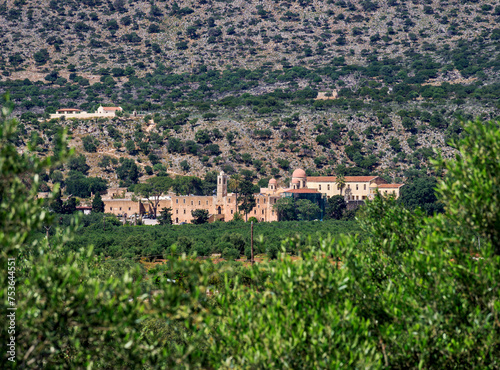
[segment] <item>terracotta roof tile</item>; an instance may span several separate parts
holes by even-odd
[[[344,176],[345,182],[368,182],[373,180],[377,178],[379,176]],[[318,176],[316,177],[307,177],[307,181],[316,182],[336,182],[336,177],[334,176]]]
[[[405,184],[380,184],[379,183],[378,188],[398,188],[404,185]]]
[[[303,188],[301,189],[289,189],[282,191],[285,193],[321,193],[315,189],[311,189]]]

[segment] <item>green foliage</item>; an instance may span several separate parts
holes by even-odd
[[[239,184],[237,191],[240,196],[237,198],[239,203],[238,208],[239,211],[244,213],[246,218],[248,218],[248,214],[256,205],[256,201],[254,195],[254,191],[253,184],[250,177],[246,176]]]
[[[84,150],[87,152],[96,152],[97,150],[97,146],[99,145],[99,141],[96,139],[88,135],[82,138],[82,139]]]
[[[279,221],[287,221],[298,220],[302,221],[307,220],[311,220],[315,218],[320,218],[320,209],[319,205],[307,199],[295,199],[291,197],[285,197],[277,200],[273,207],[273,209],[277,212]]]
[[[116,173],[119,179],[123,181],[123,185],[126,186],[137,183],[139,176],[139,170],[134,160],[132,159],[128,159],[120,158],[120,166],[116,168]]]
[[[311,200],[303,199],[299,199],[295,201],[295,205],[297,216],[298,219],[302,221],[305,220],[311,220],[316,217],[319,213],[320,212],[320,208],[317,204],[310,201]]]
[[[172,185],[172,181],[169,177],[163,176],[159,176],[157,177],[149,178],[146,183],[138,184],[134,186],[134,193],[139,196],[147,199],[153,210],[154,218],[157,214],[157,210],[160,198],[163,194],[166,194]]]
[[[105,212],[104,211],[105,205],[103,201],[99,192],[97,192],[94,197],[93,201],[92,202],[92,212],[101,213]]]
[[[133,140],[127,140],[125,143],[125,147],[128,153],[132,155],[133,154],[135,153],[136,149],[136,148],[135,144]]]
[[[180,166],[183,171],[185,172],[189,172],[190,168],[189,162],[188,162],[185,160],[184,160],[180,162]]]
[[[162,225],[170,225],[173,223],[172,218],[172,209],[170,208],[165,207],[160,211],[160,215],[158,218],[159,224]]]
[[[499,182],[500,164],[500,130],[498,121],[482,122],[478,120],[467,124],[464,129],[465,135],[460,141],[452,143],[459,152],[454,159],[446,161],[440,158],[435,163],[446,170],[445,181],[438,186],[437,191],[445,205],[445,210],[452,220],[463,227],[474,231],[486,239],[495,249],[496,254],[500,254],[500,200],[500,186]]]
[[[79,172],[85,175],[87,174],[90,167],[86,162],[86,158],[83,154],[78,156],[74,156],[69,159],[68,164],[68,168],[73,171]]]
[[[233,261],[236,259],[240,258],[240,252],[236,249],[232,248],[228,246],[229,247],[226,247],[222,250],[221,257],[228,261]]]
[[[208,210],[202,209],[195,209],[197,210],[192,210],[191,213],[193,218],[192,223],[197,225],[207,223],[209,218],[209,214]]]
[[[409,178],[409,181],[401,188],[399,201],[407,208],[412,209],[419,207],[429,215],[436,213],[443,212],[443,208],[442,203],[438,202],[435,192],[436,187],[438,183],[436,178],[428,176],[422,176],[424,177]]]
[[[260,293],[257,289],[246,289],[241,278],[231,285],[226,284],[226,296],[221,310],[227,319],[217,332],[223,339],[215,344],[221,359],[232,354],[231,364],[273,367],[289,366],[300,367],[304,357],[295,354],[308,353],[308,366],[313,362],[322,367],[344,364],[351,367],[411,367],[418,363],[422,367],[478,366],[497,367],[499,347],[495,344],[499,329],[493,322],[499,310],[497,290],[490,288],[498,283],[499,256],[492,253],[495,228],[484,228],[481,258],[474,257],[479,250],[475,236],[478,226],[472,222],[465,223],[453,213],[429,217],[403,209],[392,199],[377,197],[373,202],[368,202],[360,219],[369,237],[361,241],[355,237],[321,241],[320,246],[302,254],[303,262],[297,263],[286,257],[274,265],[250,269],[250,280],[259,286],[265,285],[273,294]],[[472,134],[469,141],[461,141],[462,159],[475,158],[487,177],[489,168],[480,165],[491,153],[478,143],[484,142],[488,145],[498,132],[498,126],[468,123],[466,130]],[[460,198],[444,198],[445,209],[461,209],[461,216],[477,214],[476,203],[464,203]],[[451,185],[464,181],[463,171],[471,171],[451,160],[447,165],[458,177],[448,176],[441,185],[446,192]],[[338,331],[343,332],[342,341],[335,345],[335,350],[324,348],[321,353],[329,353],[325,358],[315,351],[336,339],[323,340],[318,337]],[[485,194],[493,195],[480,176],[477,183],[471,180],[472,189],[467,195],[474,200]],[[292,344],[290,338],[301,333],[296,327],[303,327],[307,335],[293,343],[294,349],[285,349]],[[297,349],[305,339],[314,340],[314,344],[301,351]],[[243,319],[252,313],[252,323],[264,321],[263,325],[250,325]],[[242,337],[251,338],[250,342],[237,339]],[[316,330],[306,330],[321,323]],[[292,238],[284,246],[295,243]],[[301,307],[303,314],[298,314],[297,307]],[[281,329],[263,331],[268,327]]]
[[[243,254],[245,250],[246,243],[245,239],[242,234],[238,233],[226,233],[221,237],[221,241],[225,243],[230,243],[234,249],[235,249],[239,252],[237,253]]]
[[[344,197],[341,195],[337,195],[328,198],[326,207],[325,212],[325,219],[331,219],[340,220],[342,217],[347,207]]]
[[[66,186],[66,193],[77,197],[86,198],[90,197],[92,193],[96,193],[108,190],[107,189],[107,181],[103,179],[96,177],[86,177],[80,172],[75,171],[71,171],[65,182]]]
[[[293,220],[296,218],[294,202],[293,198],[289,197],[284,197],[286,198],[281,198],[276,201],[276,202],[273,206],[274,210],[277,212],[278,216],[278,220],[282,221]]]
[[[39,65],[43,65],[47,63],[50,58],[50,56],[47,50],[45,49],[41,49],[41,50],[33,54],[35,55],[33,55],[35,62]]]

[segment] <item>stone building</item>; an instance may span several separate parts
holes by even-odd
[[[115,116],[117,111],[122,111],[124,110],[120,107],[107,107],[99,106],[96,112],[96,114],[99,114],[103,116],[110,116],[114,117]]]
[[[157,213],[164,207],[172,209],[172,217],[174,224],[189,223],[193,220],[191,212],[198,209],[208,210],[210,216],[212,221],[219,220],[229,221],[233,219],[235,214],[239,212],[238,209],[237,197],[235,193],[227,193],[228,177],[224,172],[220,172],[217,179],[217,193],[212,196],[184,195],[177,195],[173,193],[168,194],[159,198]],[[126,193],[126,189],[113,188],[108,190],[108,194],[102,197],[105,207],[105,212],[128,217],[135,214],[144,214],[153,213],[153,207],[147,199],[139,199],[134,202],[132,193]],[[248,217],[255,217],[261,222],[278,221],[278,215],[272,207],[280,197],[279,194],[260,194],[254,194],[256,203],[255,207],[248,213]]]
[[[377,189],[381,194],[386,195],[393,194],[397,199],[400,194],[400,188],[405,184],[389,184],[382,178],[378,176],[345,176],[343,179],[343,185],[337,182],[337,177],[333,176],[307,176],[304,170],[300,169],[296,169],[293,173],[289,189],[314,189],[328,197],[339,195],[343,195],[347,201],[373,199]],[[283,192],[284,190],[278,190],[276,192]]]
[[[123,111],[122,107],[104,107],[100,106],[95,113],[89,113],[78,109],[70,108],[66,108],[58,109],[55,114],[50,114],[50,119],[59,118],[64,117],[69,119],[74,118],[84,119],[88,118],[111,117],[115,117],[117,111]]]
[[[327,197],[338,195],[343,195],[348,203],[350,202],[352,206],[357,206],[368,199],[372,199],[378,190],[382,194],[394,194],[397,198],[402,184],[387,184],[385,180],[377,176],[345,176],[343,188],[336,182],[337,178],[332,176],[308,177],[303,169],[296,169],[293,174],[288,188],[279,188],[276,179],[271,179],[267,188],[261,188],[259,193],[254,195],[256,203],[254,208],[248,213],[248,217],[254,217],[260,222],[278,221],[278,213],[272,208],[281,197],[292,197],[296,199],[307,199],[317,203],[322,210],[318,218],[322,218],[324,211],[324,203]],[[228,192],[228,177],[222,170],[217,178],[217,191],[215,195],[209,196],[167,194],[159,198],[157,213],[164,207],[172,209],[172,217],[174,224],[189,223],[193,220],[191,212],[198,209],[203,209],[208,211],[211,221],[220,220],[231,221],[238,210],[237,194]],[[127,193],[125,188],[114,188],[108,190],[108,194],[102,197],[105,207],[105,212],[123,216],[153,213],[153,207],[147,199],[133,200],[133,193]]]

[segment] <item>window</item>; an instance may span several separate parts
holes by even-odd
[[[330,189],[330,185],[328,183],[327,188],[328,192]]]
[[[110,207],[110,211],[112,211],[112,207]]]
[[[254,210],[254,214],[256,214],[256,210]]]
[[[201,205],[201,201],[199,201],[198,204]]]
[[[178,204],[178,199],[176,199],[176,203]]]
[[[129,207],[128,210],[131,211],[131,207]]]
[[[274,210],[272,210],[272,215],[274,215]]]
[[[321,190],[321,185],[319,185],[319,190]]]
[[[356,190],[358,190],[358,184],[356,184]]]
[[[233,214],[233,210],[231,210],[231,214]]]
[[[231,199],[229,197],[227,201],[229,203],[231,203]]]
[[[257,201],[258,204],[260,204],[260,198],[258,198]]]
[[[186,203],[186,199],[183,199],[183,203],[185,204]]]
[[[350,184],[348,184],[347,187],[348,188],[350,189]]]
[[[176,213],[177,215],[179,210],[177,208]]]
[[[206,205],[208,205],[208,201],[206,201]]]
[[[122,209],[122,207],[119,207],[120,212]]]
[[[364,190],[366,190],[366,184],[364,184]]]
[[[264,197],[263,202],[265,205],[266,203],[266,199]]]
[[[264,210],[262,210],[262,214],[264,214]]]
[[[191,201],[191,205],[193,205],[193,201]]]
[[[186,210],[184,208],[184,214],[186,214]]]

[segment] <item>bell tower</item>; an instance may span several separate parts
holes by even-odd
[[[217,197],[219,201],[223,198],[227,196],[227,175],[222,171],[218,174],[217,181]]]

